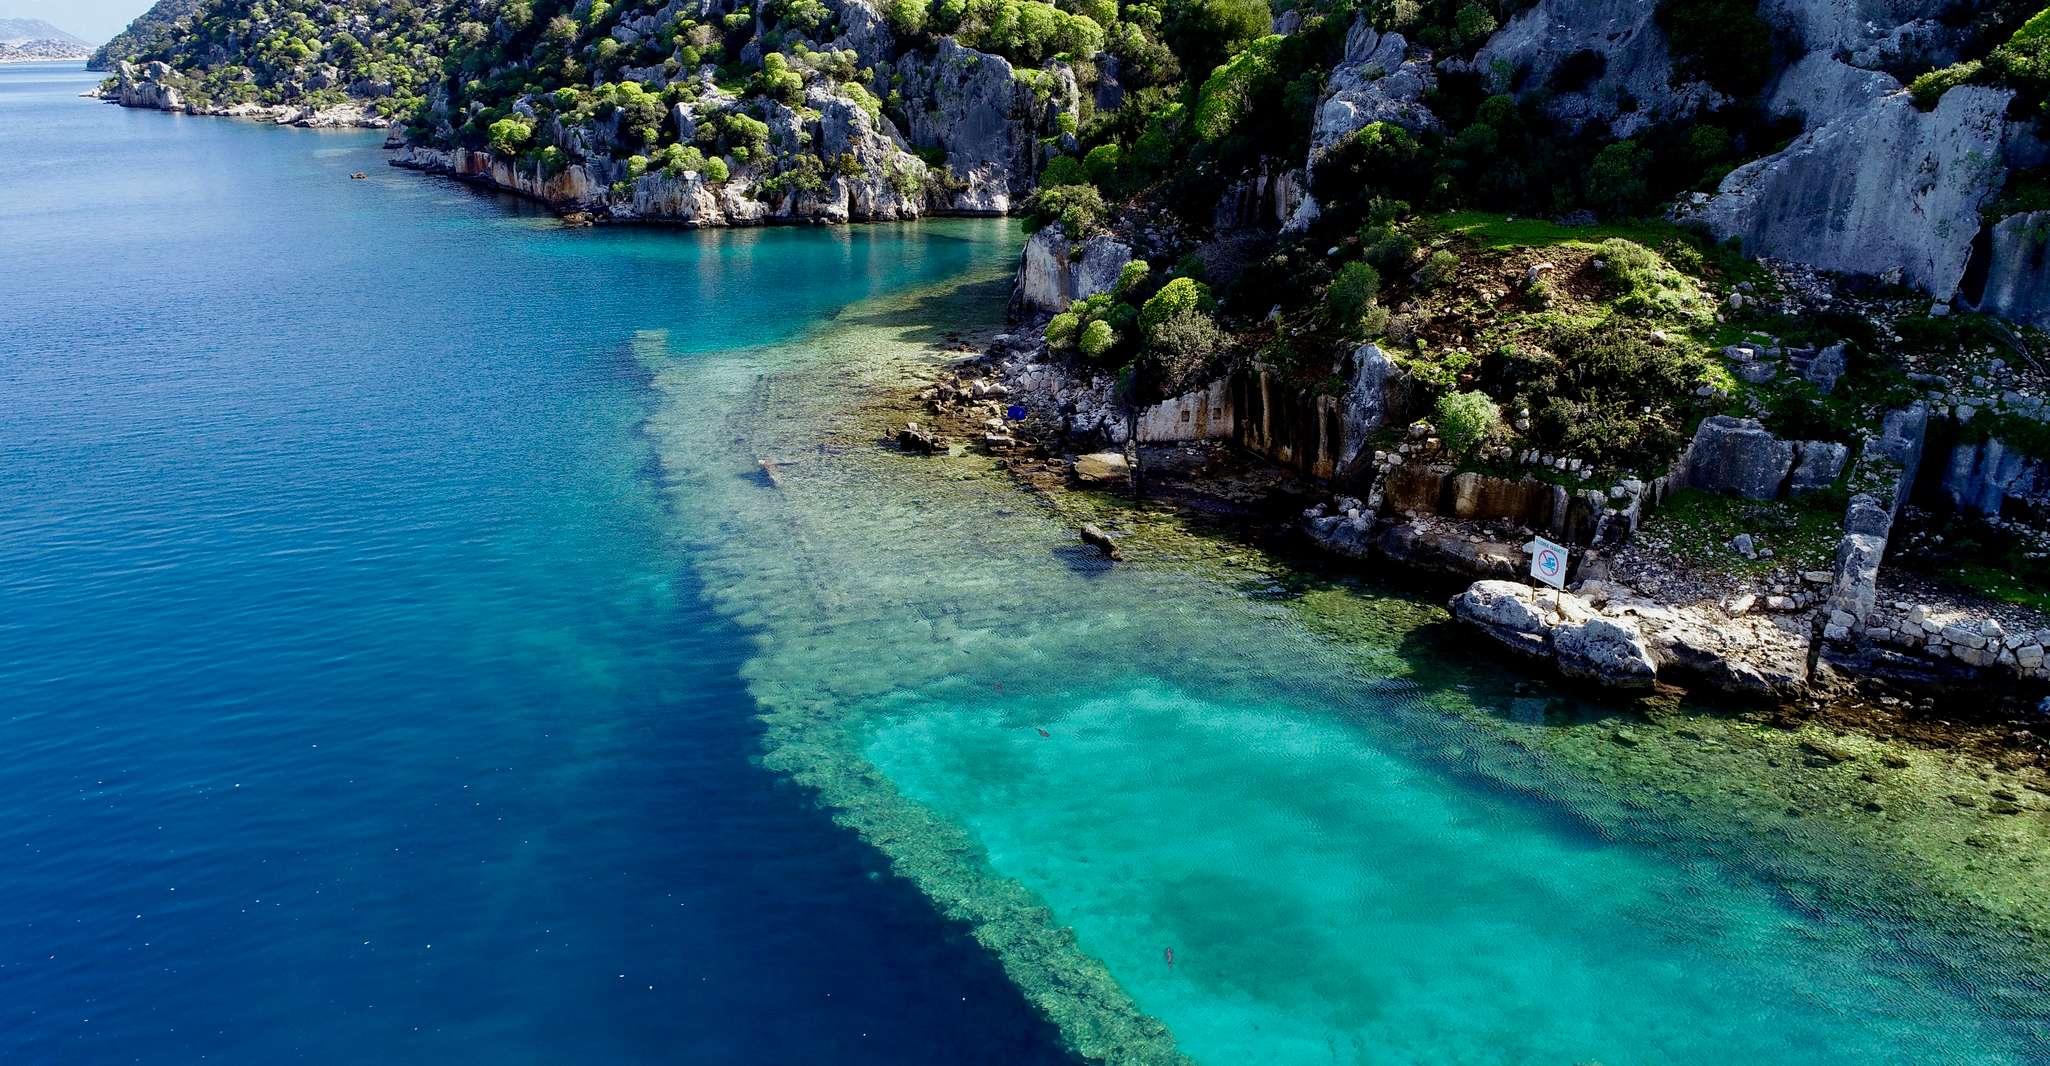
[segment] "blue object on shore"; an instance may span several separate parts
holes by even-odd
[[[1015,404],[1010,406],[1007,411],[1008,418],[1013,421],[1022,421],[1026,416],[1027,412],[1024,406]]]

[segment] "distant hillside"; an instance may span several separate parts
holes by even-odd
[[[0,18],[0,62],[79,59],[88,57],[94,49],[91,43],[40,19]]]
[[[181,20],[189,18],[202,6],[202,0],[160,0],[153,7],[137,18],[124,30],[92,54],[88,67],[94,70],[109,70],[115,59],[131,57],[165,46],[176,37]]]
[[[69,45],[88,51],[94,47],[92,43],[69,33],[43,20],[33,19],[0,18],[0,45],[19,45],[33,41],[43,41]]]

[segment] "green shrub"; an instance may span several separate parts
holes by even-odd
[[[1196,77],[1206,74],[1259,39],[1271,34],[1273,17],[1267,0],[1191,0],[1166,6],[1173,14],[1166,28],[1166,42],[1184,70]]]
[[[1040,177],[1041,188],[1065,185],[1081,185],[1090,184],[1090,180],[1082,162],[1071,156],[1061,155],[1049,159]]]
[[[1701,381],[1705,360],[1697,348],[1674,344],[1654,344],[1641,335],[1610,324],[1591,330],[1561,329],[1547,339],[1545,349],[1516,348],[1503,355],[1503,375],[1517,382],[1517,402],[1533,413],[1532,436],[1546,448],[1609,465],[1645,469],[1669,462],[1684,443],[1695,400],[1692,393]]]
[[[1694,281],[1676,270],[1659,254],[1641,244],[1621,238],[1608,238],[1599,245],[1605,282],[1618,310],[1624,313],[1654,319],[1670,317],[1694,320],[1704,319],[1712,312],[1709,302]]]
[[[728,165],[721,157],[710,157],[705,160],[702,174],[706,181],[717,184],[727,182],[730,178],[730,171]]]
[[[1150,264],[1144,260],[1132,260],[1124,265],[1112,290],[1114,297],[1122,300],[1130,296],[1136,288],[1144,284],[1151,271]]]
[[[929,15],[929,0],[888,0],[885,6],[884,15],[891,28],[898,34],[914,36],[922,32],[927,23]]]
[[[1432,253],[1416,274],[1416,283],[1421,289],[1428,290],[1436,289],[1450,283],[1456,275],[1459,264],[1458,256],[1448,250],[1440,249]]]
[[[1081,327],[1080,315],[1072,310],[1058,313],[1050,319],[1043,332],[1043,336],[1050,346],[1065,347],[1074,340]]]
[[[1155,324],[1147,334],[1144,353],[1148,382],[1153,393],[1145,399],[1156,400],[1183,393],[1201,383],[1218,357],[1226,351],[1232,339],[1210,316],[1197,308],[1174,312]]]
[[[1588,168],[1587,187],[1588,200],[1599,210],[1612,215],[1634,214],[1644,206],[1650,191],[1646,177],[1651,155],[1634,141],[1624,140],[1606,146],[1597,153]]]
[[[491,147],[500,155],[515,156],[532,138],[533,128],[526,120],[516,117],[509,117],[493,122],[489,128],[489,139]]]
[[[1744,98],[1758,92],[1772,72],[1773,41],[1771,27],[1758,15],[1757,5],[1749,0],[1659,0],[1654,18],[1669,40],[1682,75],[1699,78],[1733,97]]]
[[[1200,283],[1186,277],[1177,277],[1169,281],[1157,292],[1145,301],[1139,312],[1139,321],[1145,335],[1151,337],[1163,322],[1178,314],[1203,308],[1211,302],[1207,288]]]
[[[1193,115],[1193,130],[1205,141],[1214,142],[1224,139],[1252,114],[1255,98],[1281,75],[1275,58],[1286,39],[1278,35],[1260,38],[1214,71],[1202,84]]]
[[[1419,244],[1414,238],[1383,225],[1365,227],[1361,234],[1365,260],[1384,275],[1401,276],[1409,271],[1419,249]]]
[[[1909,84],[1909,93],[1914,104],[1920,109],[1926,111],[1933,109],[1948,90],[1958,85],[1966,83],[1979,74],[1982,64],[1976,59],[1933,70],[1918,76]]]
[[[1099,360],[1117,344],[1118,337],[1108,321],[1096,318],[1083,328],[1077,340],[1077,347],[1084,356],[1092,360]]]
[[[1478,3],[1468,3],[1457,11],[1454,18],[1454,25],[1459,45],[1463,47],[1476,47],[1497,30],[1498,23],[1492,12]]]
[[[1121,150],[1117,144],[1104,144],[1090,150],[1084,158],[1083,164],[1091,183],[1101,185],[1114,180],[1118,173],[1121,157]]]
[[[799,73],[791,69],[786,58],[781,53],[771,52],[763,56],[761,69],[755,80],[755,90],[763,95],[793,107],[802,102],[804,94],[804,81]]]
[[[1381,278],[1375,268],[1364,262],[1354,261],[1343,266],[1327,290],[1326,303],[1333,326],[1347,336],[1356,335],[1362,326],[1362,319],[1373,306],[1380,290]]]
[[[1026,205],[1028,216],[1034,226],[1043,226],[1058,221],[1071,240],[1080,240],[1101,229],[1107,216],[1107,209],[1100,192],[1090,185],[1060,185],[1038,190]]]
[[[1499,406],[1485,394],[1477,391],[1447,393],[1437,401],[1434,421],[1440,440],[1456,456],[1463,458],[1496,433],[1500,426],[1501,418]]]

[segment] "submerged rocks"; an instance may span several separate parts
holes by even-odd
[[[1113,538],[1099,527],[1093,524],[1085,524],[1080,531],[1080,538],[1082,542],[1098,549],[1106,560],[1115,562],[1124,559],[1121,551]]]

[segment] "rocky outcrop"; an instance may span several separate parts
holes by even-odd
[[[1524,95],[1542,95],[1551,116],[1574,129],[1602,124],[1616,137],[1630,136],[1653,124],[1688,115],[1715,105],[1721,98],[1704,84],[1677,78],[1666,36],[1656,23],[1657,0],[1541,0],[1515,16],[1481,48],[1468,68],[1483,74],[1504,68],[1512,72],[1510,80]]]
[[[2006,216],[1992,227],[1984,254],[1986,274],[1974,303],[1976,309],[2037,326],[2050,328],[2050,210]]]
[[[1515,581],[1493,580],[1476,583],[1451,601],[1453,617],[1520,655],[1554,666],[1561,674],[1618,689],[1640,690],[1660,681],[1750,698],[1786,697],[1799,692],[1807,682],[1808,640],[1799,632],[1756,617],[1732,618],[1713,606],[1676,607],[1598,590],[1606,606],[1600,609],[1579,595],[1536,589]]]
[[[1343,57],[1332,71],[1312,122],[1312,142],[1300,183],[1286,190],[1289,203],[1279,211],[1285,233],[1303,233],[1321,214],[1320,206],[1307,190],[1319,160],[1353,134],[1374,122],[1387,122],[1414,131],[1439,131],[1443,126],[1425,100],[1437,85],[1429,52],[1413,52],[1402,34],[1376,31],[1366,15],[1360,15],[1349,28]]]
[[[1374,122],[1387,122],[1416,132],[1442,129],[1442,124],[1424,101],[1436,84],[1428,52],[1412,56],[1409,43],[1401,33],[1380,33],[1364,15],[1357,17],[1348,31],[1343,57],[1332,70],[1312,125],[1311,164],[1347,137]]]
[[[1826,270],[1877,277],[1898,269],[1903,279],[1947,301],[1958,291],[1979,225],[1979,212],[2002,184],[2001,154],[2010,92],[1966,85],[1946,93],[1932,112],[1918,111],[1905,93],[1893,93],[1801,135],[1785,150],[1738,168],[1725,178],[1715,195],[1690,213],[1721,239],[1739,238],[1746,253],[1793,260]]]
[[[2040,459],[2015,449],[1997,436],[1960,443],[1953,447],[1941,475],[1941,488],[1957,509],[1985,517],[2000,518],[2011,499],[2036,510],[2050,511],[2050,468]]]
[[[1642,634],[1630,621],[1598,615],[1576,596],[1552,591],[1541,591],[1512,581],[1492,580],[1475,583],[1450,602],[1453,617],[1520,655],[1550,661],[1562,675],[1616,688],[1640,689],[1652,686],[1659,668]]]
[[[322,108],[288,105],[239,104],[218,106],[194,104],[179,87],[182,78],[165,63],[153,62],[138,66],[124,61],[115,65],[115,77],[97,95],[121,106],[206,116],[240,118],[306,128],[384,128],[391,124],[364,101],[353,101]]]
[[[1948,64],[1958,58],[1957,49],[1967,38],[1966,24],[1972,9],[1982,6],[1971,0],[1761,0],[1757,13],[1810,54],[1841,56],[1857,67],[1876,69],[1884,67],[1919,70]]]
[[[188,106],[178,89],[169,83],[173,76],[171,68],[162,62],[151,62],[140,68],[123,61],[115,68],[116,83],[111,89],[109,98],[125,107],[181,112],[188,111]]]
[[[1702,421],[1686,456],[1685,480],[1690,487],[1733,494],[1756,500],[1776,500],[1787,481],[1794,462],[1794,444],[1774,438],[1757,420],[1717,414]]]
[[[398,150],[390,161],[393,166],[462,179],[539,200],[563,211],[599,207],[609,194],[609,165],[592,163],[575,164],[551,174],[538,164],[524,164],[489,153],[466,150],[410,147]]]
[[[1379,347],[1368,342],[1349,352],[1340,369],[1345,388],[1338,394],[1306,393],[1278,381],[1267,368],[1255,365],[1233,377],[1232,393],[1240,444],[1275,461],[1325,479],[1347,476],[1360,470],[1369,437],[1384,426],[1408,420],[1413,390],[1407,374]]]
[[[1062,68],[1048,75],[1054,86],[1048,100],[1040,101],[1032,87],[1016,77],[1012,65],[1003,58],[964,47],[945,36],[930,57],[915,54],[905,56],[896,63],[910,143],[944,152],[949,170],[962,186],[950,194],[947,210],[967,214],[1003,214],[1031,192],[1040,162],[1036,139],[1048,114],[1074,110],[1078,96],[1072,73]]]
[[[1070,239],[1060,223],[1053,223],[1034,233],[1023,250],[1014,289],[1013,304],[1021,310],[1055,313],[1066,310],[1073,301],[1113,289],[1124,266],[1132,260],[1132,248],[1110,234],[1096,234],[1078,244]]]
[[[1803,116],[1807,128],[1820,127],[1869,106],[1872,101],[1899,90],[1900,82],[1886,73],[1852,66],[1825,50],[1805,55],[1781,70],[1766,93],[1767,109],[1776,114]]]

